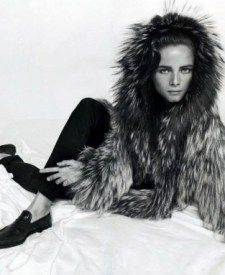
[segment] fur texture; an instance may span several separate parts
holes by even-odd
[[[124,43],[117,66],[120,77],[114,88],[115,94],[115,100],[111,112],[111,130],[107,135],[104,143],[98,149],[88,148],[81,152],[79,159],[84,163],[81,179],[70,187],[74,195],[73,202],[83,209],[97,210],[101,212],[108,211],[125,215],[131,217],[155,219],[169,217],[175,207],[181,209],[190,204],[196,203],[201,217],[204,223],[210,224],[213,230],[225,234],[225,129],[219,117],[216,102],[216,97],[220,87],[223,61],[220,55],[221,47],[216,36],[205,18],[196,19],[175,13],[168,13],[163,16],[156,16],[147,24],[141,23],[132,25],[130,38]],[[187,93],[181,101],[168,107],[159,100],[152,87],[150,70],[153,60],[153,37],[169,30],[184,32],[191,37],[196,49],[195,64],[192,81]],[[138,185],[146,178],[153,179],[156,187],[152,190],[134,190],[131,185]]]

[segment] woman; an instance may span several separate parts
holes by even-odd
[[[121,76],[115,87],[115,99],[113,108],[92,99],[86,99],[80,103],[73,113],[60,136],[49,160],[40,175],[37,168],[24,163],[15,156],[4,156],[1,161],[9,172],[13,172],[15,179],[28,190],[38,193],[31,205],[19,217],[15,222],[0,231],[0,247],[10,247],[23,242],[31,233],[40,231],[52,225],[49,210],[53,200],[61,198],[72,199],[73,203],[83,209],[123,214],[130,217],[154,219],[170,217],[174,208],[182,208],[189,204],[196,203],[201,217],[205,224],[210,224],[213,230],[224,234],[225,150],[223,143],[225,131],[219,117],[215,101],[220,85],[222,60],[219,53],[221,48],[215,35],[210,32],[204,19],[199,20],[174,13],[168,13],[163,16],[155,16],[148,24],[136,24],[132,26],[132,37],[125,42],[118,64]],[[26,179],[22,179],[25,173],[20,173],[19,165],[31,171]],[[74,139],[81,142],[74,150]],[[46,173],[52,173],[46,177],[50,182],[45,181]],[[68,127],[77,134],[69,133]],[[97,129],[101,129],[100,139]],[[64,151],[68,153],[62,157]]]

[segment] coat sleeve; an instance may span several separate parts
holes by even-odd
[[[78,181],[71,186],[71,191],[74,196],[72,200],[74,204],[83,209],[92,210],[97,210],[101,213],[109,209],[115,199],[119,200],[121,196],[129,190],[133,182],[132,175],[132,167],[130,159],[121,139],[114,126],[106,135],[105,140],[98,148],[87,147],[79,154],[78,160],[82,162],[83,166],[81,169],[81,175]]]
[[[194,201],[197,205],[199,214],[205,224],[211,224],[213,231],[222,230],[225,232],[225,127],[221,121],[216,109],[214,109],[214,114],[207,119],[203,120],[203,123],[199,123],[196,128],[188,138],[187,143],[187,150],[184,159],[184,164],[181,170],[181,175],[179,189],[179,205],[186,204]]]
[[[107,211],[112,213],[124,215],[129,217],[138,218],[158,219],[172,216],[171,215],[173,194],[171,191],[166,193],[164,189],[175,190],[170,188],[168,183],[162,184],[162,188],[157,188],[153,190],[144,189],[140,190],[131,189],[133,182],[133,173],[132,162],[124,144],[119,134],[114,127],[106,136],[104,143],[99,147],[95,149],[87,146],[79,155],[78,160],[82,162],[81,175],[80,179],[71,186],[71,191],[73,195],[73,203],[82,209],[89,210],[96,210],[101,213]]]
[[[119,214],[133,218],[140,218],[155,219],[157,218],[157,214],[153,211],[154,207],[153,206],[154,198],[156,198],[155,190],[144,189],[136,190],[131,188],[131,189],[120,198],[120,200],[114,200],[114,202],[110,208],[109,210],[110,212],[115,214]]]

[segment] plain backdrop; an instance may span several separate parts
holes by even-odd
[[[82,98],[88,97],[112,99],[111,87],[115,81],[113,66],[118,55],[119,46],[126,36],[128,26],[136,22],[149,20],[152,16],[163,12],[164,1],[154,0],[0,0],[0,100],[1,104],[0,111],[0,128],[14,121],[29,119],[66,119],[74,108]],[[186,12],[189,6],[197,7],[197,14],[210,14],[215,23],[216,28],[221,38],[222,44],[225,45],[225,2],[221,0],[179,1],[175,3],[179,11],[187,2]],[[225,90],[219,96],[219,105],[222,118],[225,122]],[[196,13],[193,8],[189,15]]]

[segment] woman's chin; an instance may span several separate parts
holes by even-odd
[[[166,105],[169,104],[169,105],[174,103],[178,103],[184,98],[185,94],[186,93],[178,94],[174,95],[165,93],[157,93],[166,104]]]
[[[170,103],[176,103],[181,101],[181,99],[172,99],[174,100],[169,100]]]
[[[183,97],[184,96],[175,96],[171,97],[167,97],[166,100],[170,103],[177,103],[181,101]]]

